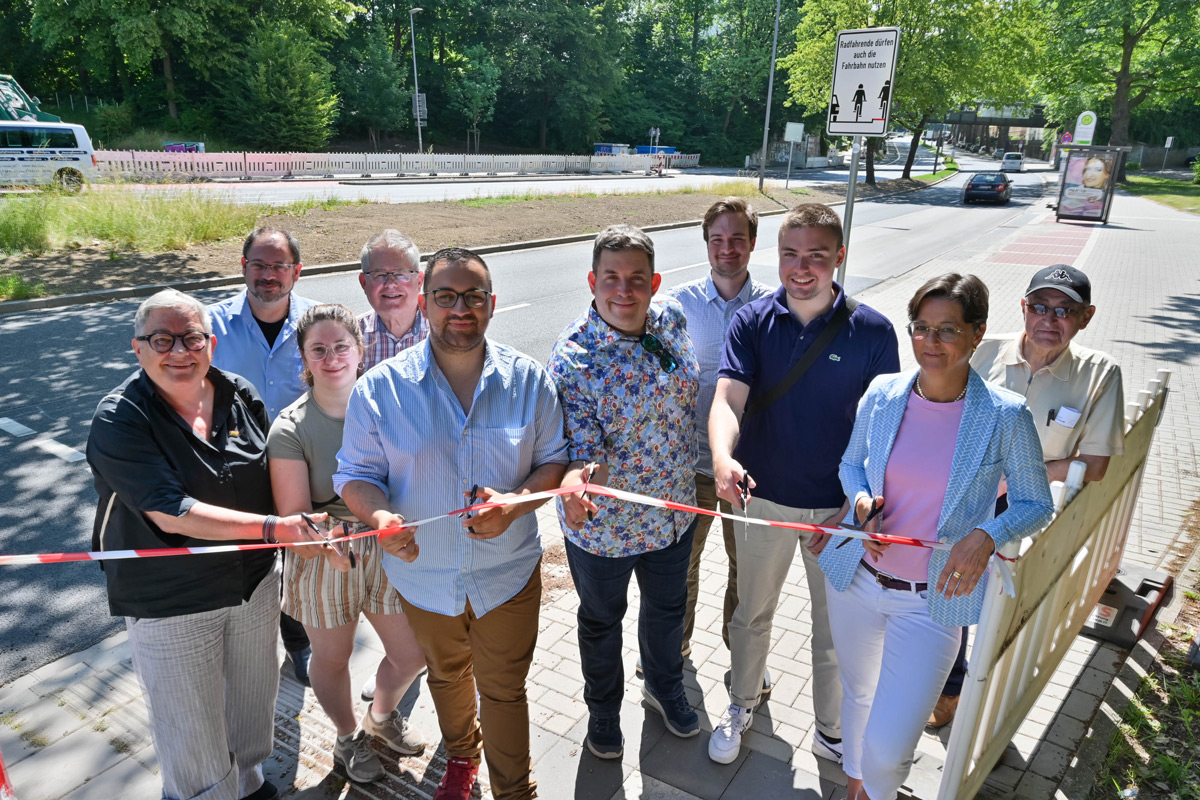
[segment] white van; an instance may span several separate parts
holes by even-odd
[[[1024,166],[1022,153],[1017,152],[1008,152],[1003,155],[1000,167],[1000,171],[1012,171],[1023,172]]]
[[[83,126],[65,123],[18,121],[0,121],[0,185],[46,186],[51,185],[72,192],[79,191],[85,182],[94,180],[98,171],[93,146]]]

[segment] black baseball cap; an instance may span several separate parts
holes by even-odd
[[[1087,276],[1081,271],[1069,265],[1059,264],[1047,267],[1035,273],[1026,291],[1025,296],[1042,289],[1055,289],[1062,292],[1077,302],[1090,306],[1090,282]]]

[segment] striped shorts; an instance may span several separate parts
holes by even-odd
[[[288,552],[285,557],[282,611],[309,628],[333,628],[357,622],[360,612],[386,615],[403,613],[399,593],[390,585],[383,568],[383,551],[376,537],[365,537],[352,541],[358,566],[344,573],[332,567],[324,557],[303,559]]]

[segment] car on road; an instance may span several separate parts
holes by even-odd
[[[964,186],[962,194],[962,203],[967,204],[978,201],[1006,204],[1010,201],[1012,182],[1008,175],[1001,172],[982,172],[970,176]]]
[[[76,192],[97,176],[97,164],[90,137],[82,126],[73,124],[22,120],[18,121],[0,121],[0,185],[35,186],[52,185],[65,191]]]
[[[1000,171],[1013,171],[1020,172],[1024,171],[1024,162],[1023,155],[1018,152],[1007,152],[1002,155]]]

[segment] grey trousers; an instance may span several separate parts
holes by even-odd
[[[729,629],[731,652],[731,702],[744,707],[754,707],[758,701],[771,640],[774,616],[797,546],[809,543],[812,534],[762,526],[750,526],[748,537],[742,531],[743,526],[735,524],[738,571],[738,600]],[[841,738],[842,685],[829,622],[824,576],[815,557],[802,547],[802,553],[810,599],[812,668],[812,691],[816,727],[827,737]],[[748,506],[749,517],[781,521],[819,524],[839,509],[797,509],[751,497]]]
[[[258,585],[250,600],[235,607],[168,618],[126,618],[133,663],[148,707],[153,743],[161,767],[164,800],[238,800],[256,791],[264,782],[262,764],[273,750],[274,710],[279,681],[279,667],[276,643],[279,614],[279,567]]]

